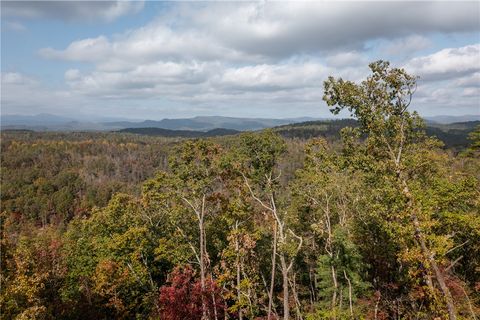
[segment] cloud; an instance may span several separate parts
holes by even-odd
[[[31,19],[45,18],[72,21],[91,21],[100,20],[108,22],[116,19],[121,16],[138,12],[142,9],[144,5],[143,1],[2,1],[1,5],[2,9],[2,16]]]
[[[194,27],[204,29],[221,43],[240,52],[277,58],[283,58],[300,53],[312,53],[343,49],[350,50],[355,49],[359,50],[364,49],[365,42],[374,39],[389,39],[407,36],[413,34],[423,35],[435,32],[449,33],[478,31],[480,27],[478,16],[480,6],[479,2],[418,2],[414,3],[396,2],[376,2],[372,3],[348,2],[331,2],[268,2],[241,4],[229,4],[209,6],[200,11],[196,8],[182,11]]]
[[[458,115],[465,114],[480,114],[480,92],[474,88],[465,88],[449,85],[451,86],[442,86],[437,82],[428,82],[426,83],[420,83],[417,91],[413,99],[411,108],[420,111],[422,115],[431,115],[454,114]]]
[[[18,32],[22,32],[27,30],[27,28],[21,23],[17,21],[5,21],[5,27],[9,30],[15,31]]]
[[[46,111],[50,108],[50,110],[60,110],[73,101],[71,94],[65,91],[58,90],[54,90],[43,85],[39,80],[27,75],[17,72],[1,72],[1,103],[2,107],[1,110],[2,114],[25,113],[36,113]],[[78,101],[79,97],[74,98]],[[76,101],[74,105],[78,106]]]
[[[70,69],[66,71],[64,77],[66,81],[74,81],[80,79],[81,75],[80,71],[77,69]]]
[[[18,85],[35,84],[36,82],[35,80],[20,73],[16,72],[7,72],[1,74],[1,82],[2,86],[5,85]]]
[[[453,79],[480,71],[480,44],[474,44],[458,48],[447,48],[426,56],[418,57],[411,59],[405,66],[406,70],[421,77],[421,81],[433,81]]]
[[[75,61],[86,61],[93,62],[101,60],[108,59],[109,55],[111,52],[111,46],[107,38],[103,36],[100,36],[95,38],[89,38],[73,42],[63,51],[58,51],[51,48],[42,48],[39,52],[42,57],[53,59],[59,59]]]
[[[387,54],[392,55],[404,54],[405,55],[410,55],[410,56],[414,54],[418,51],[424,50],[432,45],[432,41],[427,38],[426,36],[416,35],[411,35],[406,37],[394,40],[387,44],[383,49]]]
[[[87,96],[110,100],[115,99],[163,99],[191,104],[232,104],[241,102],[251,106],[256,105],[261,101],[268,101],[272,103],[291,104],[318,103],[322,102],[322,85],[327,76],[333,74],[355,80],[359,80],[366,75],[367,67],[357,67],[333,68],[315,60],[308,61],[288,61],[277,64],[255,64],[243,66],[214,61],[200,62],[193,61],[171,62],[160,62],[140,64],[128,70],[116,71],[98,69],[91,72],[83,73],[76,69],[67,70],[64,77],[72,92],[83,96]]]
[[[241,103],[251,106],[262,104],[291,105],[309,105],[322,103],[322,82],[330,75],[338,76],[355,81],[361,81],[368,73],[366,58],[357,52],[345,52],[326,56],[323,63],[312,57],[267,63],[232,64],[228,61],[200,61],[184,58],[177,61],[166,61],[160,60],[152,62],[147,59],[142,62],[135,59],[136,64],[124,64],[122,68],[106,68],[103,61],[98,61],[95,71],[84,73],[72,68],[66,71],[65,79],[73,94],[110,100],[127,99],[138,99],[142,100],[160,99],[192,105],[236,105]],[[476,44],[458,48],[447,48],[431,54],[411,59],[404,65],[408,72],[422,76],[414,105],[421,108],[447,108],[454,105],[463,110],[470,109],[478,103],[478,92],[475,88],[478,83],[479,65],[476,61],[480,44]],[[103,47],[104,39],[85,41],[88,49],[90,43],[101,44],[97,48]],[[431,80],[449,80],[447,85]],[[85,49],[85,54],[96,50]],[[109,43],[105,48],[112,48]]]
[[[320,87],[327,74],[327,68],[320,64],[316,63],[302,63],[300,64],[268,65],[264,64],[235,68],[229,68],[224,71],[217,81],[218,85],[230,91],[271,91],[295,89],[295,88]]]
[[[362,65],[366,65],[368,62],[366,58],[361,54],[358,52],[353,51],[349,51],[347,52],[343,52],[329,56],[326,59],[327,62],[329,66],[336,67],[357,66]]]
[[[466,97],[471,97],[476,98],[477,104],[477,111],[480,112],[480,87],[467,87],[469,88],[464,88],[462,94]]]
[[[64,72],[65,87],[49,97],[39,91],[49,92],[53,90],[37,85],[9,85],[8,98],[12,106],[15,100],[22,105],[35,96],[38,105],[48,106],[49,99],[62,96],[64,103],[73,107],[86,102],[107,107],[127,103],[152,110],[159,107],[164,111],[172,106],[189,110],[202,110],[211,114],[223,114],[222,110],[245,109],[244,113],[261,108],[268,110],[290,106],[290,113],[299,113],[301,109],[329,111],[322,107],[323,82],[330,74],[358,82],[368,74],[368,64],[372,56],[387,52],[395,57],[402,54],[402,64],[409,72],[422,76],[415,105],[421,108],[432,108],[454,106],[471,109],[479,99],[475,91],[480,65],[478,44],[457,48],[448,48],[424,56],[411,58],[410,54],[429,47],[432,33],[445,37],[455,37],[464,31],[467,35],[478,34],[480,29],[477,11],[480,3],[418,2],[377,2],[369,4],[354,2],[332,2],[190,3],[180,3],[168,8],[147,25],[110,36],[102,34],[74,41],[62,48],[45,47],[39,51],[42,58],[91,64],[75,64]],[[101,3],[94,11],[70,13],[66,19],[100,19],[106,21],[125,13],[126,3],[117,8],[115,2]],[[54,13],[38,12],[38,5],[31,8],[35,13],[23,12],[24,17],[55,15],[66,8],[59,6]],[[371,47],[372,41],[382,45]],[[16,81],[14,76],[9,76],[11,81]]]
[[[285,59],[301,54],[316,54],[320,52],[345,51],[351,52],[351,57],[344,56],[343,60],[355,58],[355,51],[364,51],[366,42],[375,39],[392,39],[408,37],[392,44],[390,50],[407,45],[407,49],[418,49],[427,46],[428,42],[423,35],[435,32],[453,33],[460,32],[474,32],[480,30],[478,15],[479,3],[471,2],[453,4],[448,2],[420,2],[413,5],[402,2],[377,2],[370,4],[352,2],[282,2],[264,3],[223,3],[178,5],[158,17],[154,22],[110,39],[103,37],[85,39],[73,42],[65,50],[48,48],[41,50],[43,57],[71,60],[104,62],[105,68],[120,68],[132,60],[143,62],[154,61],[160,59],[182,59],[248,61],[264,62]],[[89,50],[94,50],[95,55],[89,54]]]
[[[409,60],[404,66],[408,73],[420,76],[418,89],[415,95],[413,104],[418,107],[430,110],[430,114],[463,114],[480,114],[480,44],[473,44],[457,48],[446,48],[428,55],[416,57]]]
[[[472,87],[480,87],[480,72],[477,72],[473,74],[465,77],[460,78],[454,82],[458,86],[467,88]]]
[[[58,50],[51,48],[43,48],[39,50],[41,56],[48,59],[57,59],[73,61],[95,62],[99,69],[107,71],[124,71],[133,68],[137,65],[162,61],[189,61],[193,60],[208,61],[219,60],[234,61],[262,61],[259,57],[250,56],[226,47],[218,43],[207,34],[202,34],[197,31],[190,31],[176,32],[158,23],[152,23],[146,26],[126,33],[114,39],[110,40],[104,36],[99,36],[95,38],[88,38],[72,42],[65,50]]]
[[[198,86],[197,90],[201,90],[200,85],[208,80],[212,67],[207,67],[207,63],[187,63],[159,62],[157,63],[140,65],[126,72],[114,72],[98,70],[87,74],[81,74],[79,70],[73,69],[67,70],[65,74],[65,79],[72,90],[77,93],[111,99],[121,97],[125,98],[140,97],[169,96],[173,97],[181,94],[185,94],[194,86]]]

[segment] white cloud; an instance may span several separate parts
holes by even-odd
[[[333,67],[341,67],[339,68],[350,66],[359,66],[366,65],[368,62],[366,58],[361,54],[358,52],[353,51],[349,51],[347,52],[343,52],[329,56],[328,56],[326,60],[329,65]]]
[[[0,111],[4,114],[23,113],[37,113],[47,111],[43,108],[50,108],[54,110],[63,109],[67,105],[72,103],[72,95],[68,92],[60,90],[56,90],[46,87],[38,80],[30,76],[16,72],[7,72],[1,74],[1,103],[2,107]],[[73,98],[77,102],[73,103],[78,106],[78,97]]]
[[[247,105],[271,104],[284,105],[301,105],[322,104],[322,84],[328,75],[340,76],[350,80],[359,81],[367,75],[366,59],[357,52],[344,52],[325,57],[326,64],[305,57],[272,63],[257,63],[251,62],[244,66],[230,63],[226,61],[197,61],[184,58],[177,61],[162,61],[150,62],[149,59],[133,64],[124,63],[123,68],[106,68],[104,61],[98,61],[96,71],[83,73],[76,69],[68,70],[65,74],[65,78],[73,93],[80,96],[86,96],[109,100],[128,99],[164,99],[181,103],[197,105],[225,104],[236,105],[240,103]],[[422,76],[414,105],[426,108],[446,108],[453,105],[466,110],[475,106],[478,100],[478,91],[473,88],[478,82],[478,65],[474,60],[478,53],[479,44],[457,48],[448,48],[426,56],[413,58],[406,65],[407,71]],[[111,44],[103,45],[104,39],[91,41],[85,41],[86,45],[75,44],[75,47],[88,47],[92,43],[102,43],[97,49],[88,48],[85,52],[98,50],[99,47],[112,48]],[[423,79],[451,79],[447,86],[435,84],[430,85]]]
[[[21,23],[17,21],[5,21],[5,27],[10,30],[18,32],[22,32],[27,30],[26,26]]]
[[[410,56],[414,55],[418,51],[426,49],[432,45],[432,41],[427,38],[426,36],[416,35],[411,35],[406,37],[394,40],[388,43],[383,49],[387,54],[392,55],[397,55],[401,54]]]
[[[111,46],[108,39],[105,36],[101,35],[95,38],[88,38],[72,42],[63,50],[56,50],[50,47],[43,48],[39,50],[39,55],[46,59],[56,59],[86,62],[95,62],[107,59],[111,51]]]
[[[477,104],[477,111],[480,112],[480,88],[478,87],[469,87],[464,89],[463,90],[463,95],[467,97],[472,97],[476,98]]]
[[[312,87],[321,87],[323,81],[327,75],[327,68],[318,63],[308,63],[294,64],[272,65],[263,64],[237,68],[230,68],[226,69],[218,80],[218,84],[228,90],[235,90],[242,91],[246,90],[259,91],[271,91],[291,89],[303,87],[303,88]]]
[[[313,54],[334,50],[349,49],[364,50],[366,41],[377,39],[392,39],[408,37],[392,44],[392,50],[401,46],[417,50],[429,44],[423,35],[440,31],[447,33],[480,30],[480,24],[477,13],[478,3],[421,2],[414,5],[406,5],[402,2],[376,2],[371,5],[353,2],[302,2],[218,3],[179,5],[168,11],[146,26],[127,32],[112,39],[101,37],[76,41],[63,50],[47,48],[41,51],[45,57],[84,61],[103,61],[106,69],[121,66],[132,60],[143,62],[154,61],[158,59],[184,59],[246,61],[264,62],[287,58],[300,54]],[[89,55],[87,48],[99,54]],[[111,59],[115,60],[113,64],[106,61]],[[355,57],[352,51],[350,59]]]
[[[186,31],[177,33],[161,24],[157,23],[152,23],[146,26],[126,33],[114,39],[110,40],[103,36],[75,41],[63,50],[57,50],[50,48],[43,48],[39,52],[42,57],[50,59],[59,59],[73,61],[82,61],[93,62],[97,64],[98,69],[108,71],[123,71],[131,69],[140,64],[152,63],[160,61],[189,61],[193,60],[208,61],[216,60],[239,61],[253,61],[261,60],[257,57],[247,55],[223,46],[218,43],[207,34],[202,34],[197,31]]]
[[[211,70],[207,68],[208,64],[204,63],[192,63],[188,64],[168,62],[167,63],[159,62],[157,63],[140,65],[126,72],[114,72],[97,70],[88,74],[82,74],[77,70],[68,70],[65,74],[65,78],[72,90],[80,94],[97,96],[101,98],[138,97],[168,96],[173,97],[180,94],[185,94],[193,86],[200,85],[208,80],[208,74]]]
[[[389,39],[407,36],[413,34],[423,35],[435,32],[447,33],[480,30],[480,23],[478,17],[479,3],[421,2],[415,4],[402,2],[379,2],[369,3],[328,1],[330,2],[269,2],[207,6],[203,11],[197,9],[185,10],[181,13],[187,17],[195,28],[200,28],[213,35],[220,42],[242,52],[270,57],[287,57],[295,54],[344,49],[363,49],[365,41],[376,39]]]
[[[411,59],[405,66],[406,70],[421,77],[422,80],[429,81],[452,79],[460,77],[480,71],[480,44],[475,44],[457,48],[447,48],[426,56],[418,57]]]
[[[65,88],[50,96],[39,91],[49,92],[48,88],[30,85],[7,90],[9,103],[16,101],[23,106],[35,96],[38,104],[47,105],[50,98],[61,95],[73,106],[88,100],[94,104],[125,103],[125,101],[167,106],[215,107],[211,113],[216,113],[223,108],[246,106],[251,110],[259,106],[266,109],[289,105],[294,109],[305,107],[320,109],[322,104],[323,82],[328,75],[340,76],[350,80],[359,81],[367,75],[369,58],[382,52],[367,46],[370,40],[378,40],[384,44],[383,51],[395,56],[416,53],[430,46],[430,34],[436,32],[451,36],[462,32],[478,32],[480,28],[477,13],[478,3],[421,2],[416,4],[399,2],[376,2],[370,5],[355,2],[275,3],[180,3],[167,10],[147,25],[112,36],[100,35],[74,41],[64,48],[43,48],[39,52],[43,58],[91,63],[92,68],[82,69],[82,63],[64,72]],[[408,71],[422,77],[415,105],[427,108],[458,105],[470,107],[476,103],[475,89],[480,70],[479,55],[480,45],[475,44],[459,48],[448,48],[426,56],[411,58],[405,65]],[[132,3],[107,2],[98,7],[98,13],[86,4],[90,10],[70,14],[70,19],[100,19],[106,21],[135,10]],[[30,16],[53,15],[68,9],[59,5],[54,13],[37,12],[39,6],[33,6]],[[20,6],[24,16],[29,16],[28,6]],[[448,86],[440,84],[431,80],[450,80]],[[11,75],[9,82],[16,82],[15,77]]]
[[[428,55],[413,58],[404,65],[405,69],[412,74],[420,76],[418,89],[413,102],[415,106],[429,109],[430,113],[437,114],[453,113],[456,114],[478,114],[480,110],[480,44],[474,44],[457,48],[446,48]]]
[[[7,85],[14,85],[35,84],[36,82],[35,80],[20,73],[16,72],[7,72],[1,74],[1,82],[2,86]]]
[[[473,74],[466,77],[460,78],[457,80],[455,82],[456,85],[462,87],[480,87],[480,72],[477,72]]]
[[[45,58],[70,60],[73,61],[88,61],[93,62],[105,59],[108,59],[109,55],[111,52],[111,47],[109,42],[106,37],[102,36],[94,38],[89,38],[78,41],[72,42],[65,50],[61,51],[57,51],[51,48],[44,48],[39,51],[40,55]]]
[[[421,111],[421,114],[428,115],[454,114],[458,115],[465,114],[479,114],[480,92],[476,91],[471,88],[462,88],[454,86],[439,86],[439,83],[433,82],[420,84],[412,102],[412,108]]]
[[[123,15],[140,12],[144,5],[144,1],[2,1],[1,5],[2,9],[2,16],[30,19],[47,18],[71,21],[89,21],[100,20],[108,22],[116,19]]]
[[[81,74],[79,70],[77,69],[70,69],[66,71],[64,77],[66,81],[74,81],[80,78],[81,76]]]

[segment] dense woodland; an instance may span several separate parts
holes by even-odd
[[[324,319],[477,319],[480,309],[480,127],[470,133],[468,147],[447,146],[427,133],[421,117],[409,110],[416,86],[416,78],[381,61],[370,64],[371,75],[360,84],[331,77],[324,84],[324,100],[335,114],[347,108],[358,121],[335,122],[321,134],[309,135],[309,124],[305,125],[302,138],[293,135],[291,127],[200,139],[152,137],[125,133],[69,133],[3,132],[1,138],[1,319],[8,319]]]

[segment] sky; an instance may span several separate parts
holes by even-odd
[[[214,115],[238,117],[290,118],[299,117],[331,117],[328,107],[322,100],[324,80],[330,75],[359,82],[369,74],[368,64],[379,59],[390,61],[392,66],[404,68],[407,72],[419,76],[418,85],[411,107],[423,116],[480,114],[480,2],[358,1],[345,2],[322,1],[294,2],[278,1],[234,2],[177,1],[171,2],[149,1],[1,1],[1,114],[31,115],[45,113],[80,118],[162,119]]]

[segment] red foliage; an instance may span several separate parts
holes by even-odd
[[[221,294],[221,290],[217,285],[215,281],[211,279],[206,280],[205,288],[202,293],[201,283],[199,279],[195,279],[193,270],[191,266],[187,266],[183,268],[178,267],[173,270],[169,277],[170,285],[161,286],[159,299],[160,311],[160,319],[169,320],[186,320],[184,319],[194,320],[202,318],[202,301],[205,306],[206,315],[210,319],[220,319],[224,317],[225,309],[225,305]]]

